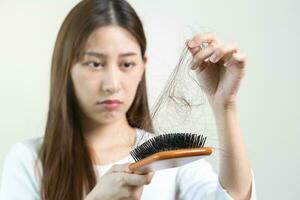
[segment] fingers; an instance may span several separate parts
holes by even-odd
[[[211,33],[206,33],[204,34],[199,34],[193,37],[191,40],[187,41],[187,45],[190,49],[191,48],[199,47],[200,45],[201,44],[206,42],[207,43],[218,43],[218,42],[215,36]]]
[[[218,41],[215,36],[211,33],[208,33],[204,34],[199,34],[195,36],[191,39],[186,41],[186,45],[188,46],[189,50],[192,54],[194,57],[201,49],[200,45],[204,43],[208,43],[206,44],[216,46],[218,43]]]
[[[235,43],[231,43],[229,44],[221,44],[217,45],[211,44],[209,45],[205,48],[198,51],[193,57],[193,62],[191,68],[193,70],[198,69],[201,71],[208,65],[204,65],[204,62],[218,63],[225,66],[225,67],[232,66],[236,66],[243,67],[245,64],[245,55],[239,52],[238,45]]]
[[[119,172],[123,172],[132,173],[132,172],[129,168],[129,163],[125,163],[123,164],[118,164],[114,165],[110,168],[109,172],[116,172],[114,173]]]
[[[240,53],[238,47],[237,43],[220,44],[215,36],[211,33],[207,33],[203,34],[199,34],[195,36],[191,39],[187,40],[186,44],[193,56],[193,62],[191,68],[193,70],[198,68],[201,72],[207,65],[203,65],[205,61],[209,61],[212,63],[218,63],[224,65],[225,67],[230,66],[234,66],[241,67],[245,66],[245,55]],[[202,43],[208,43],[207,47],[203,49],[199,48]]]
[[[234,53],[230,59],[224,63],[224,66],[229,68],[231,67],[240,68],[238,69],[243,69],[245,67],[246,63],[246,58],[245,54],[241,53],[237,52],[239,53]]]
[[[121,180],[124,185],[135,186],[141,186],[150,184],[153,177],[153,174],[149,173],[144,175],[132,174],[123,173],[121,176]]]
[[[109,173],[116,173],[116,175],[120,178],[119,181],[120,181],[122,185],[136,186],[140,186],[150,184],[151,181],[154,175],[154,172],[150,172],[145,174],[134,174],[129,168],[129,163],[124,163],[126,164],[118,164],[114,165],[110,168]]]
[[[208,47],[202,50],[198,51],[198,52],[195,56],[194,54],[193,63],[191,67],[192,71],[193,70],[199,67],[200,71],[202,71],[204,66],[205,65],[202,65],[206,60],[208,58],[214,53],[215,47],[211,45],[208,46]]]
[[[223,62],[227,62],[232,56],[232,54],[237,52],[238,50],[238,46],[235,44],[227,44],[223,45],[216,47],[212,55],[210,56],[209,61],[213,63],[217,63],[218,62],[222,59]]]

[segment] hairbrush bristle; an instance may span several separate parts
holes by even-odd
[[[207,138],[202,135],[189,133],[171,133],[167,134],[164,134],[156,136],[150,139],[138,146],[130,152],[131,155],[135,161],[138,161],[143,159],[153,154],[164,151],[174,150],[186,148],[199,148],[204,146],[206,139]]]

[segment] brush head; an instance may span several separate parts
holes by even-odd
[[[139,161],[149,156],[159,152],[166,151],[181,149],[190,148],[200,148],[204,146],[206,139],[207,138],[202,135],[198,134],[186,133],[171,133],[167,134],[164,134],[156,136],[150,139],[138,146],[130,152],[131,155],[135,161]]]

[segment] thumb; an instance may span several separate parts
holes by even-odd
[[[125,163],[123,164],[116,164],[111,167],[109,171],[109,172],[113,173],[118,172],[123,172],[132,173],[132,172],[129,168],[129,164],[131,163]]]
[[[187,39],[189,40],[186,40],[185,44],[187,47],[190,53],[194,56],[200,49],[200,47],[198,46],[190,46],[191,40],[192,39]]]

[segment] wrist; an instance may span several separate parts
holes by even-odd
[[[214,113],[216,114],[220,114],[230,112],[235,112],[237,108],[237,104],[234,100],[234,102],[218,103],[214,103],[210,102],[211,107]]]
[[[233,104],[219,105],[214,105],[210,106],[212,107],[213,114],[217,124],[220,126],[222,124],[226,123],[227,121],[237,117],[238,114],[237,107],[236,103],[231,103]]]

